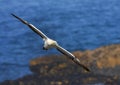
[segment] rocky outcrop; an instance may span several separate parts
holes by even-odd
[[[120,72],[119,74],[120,70],[120,45],[109,45],[111,46],[106,46],[98,48],[99,49],[92,50],[88,50],[83,52],[79,51],[73,52],[74,55],[82,61],[80,62],[84,64],[91,69],[91,73],[92,72],[95,74],[100,74],[108,76],[116,76],[120,77]],[[72,60],[66,59],[66,56],[60,55],[52,55],[50,56],[46,56],[31,60],[30,63],[30,67],[32,71],[36,73],[43,74],[42,72],[45,72],[42,70],[48,71],[47,74],[51,70],[57,71],[57,69],[61,69],[60,70],[64,69],[68,69],[72,71],[72,69],[74,73],[75,71],[74,69],[76,69],[76,71],[81,71],[80,72],[84,71],[83,69],[71,61]]]
[[[75,64],[75,63],[68,59],[66,59],[66,56],[60,55],[55,55],[45,56],[34,59],[30,61],[30,68],[33,73],[33,74],[25,76],[25,77],[12,81],[6,81],[0,84],[1,85],[85,85],[90,84],[95,85],[93,84],[104,85],[120,85],[120,49],[120,45],[119,44],[117,45],[113,45],[101,47],[97,49],[93,50],[88,50],[83,52],[79,51],[73,52],[73,54],[81,60],[81,62],[91,69],[91,72],[87,72],[79,66]]]

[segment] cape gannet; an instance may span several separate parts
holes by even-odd
[[[90,71],[87,67],[80,63],[80,60],[77,58],[71,53],[65,49],[60,46],[56,41],[51,39],[48,37],[42,32],[33,25],[22,19],[14,14],[10,14],[19,20],[23,23],[25,24],[35,32],[42,37],[42,38],[44,42],[43,50],[44,48],[44,50],[48,50],[50,48],[55,48],[62,53],[72,60],[77,64],[79,65],[87,71]]]

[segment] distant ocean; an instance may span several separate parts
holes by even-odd
[[[28,74],[31,74],[29,67],[29,61],[34,58],[45,55],[52,54],[59,54],[59,52],[54,49],[53,49],[46,51],[42,50],[43,44],[43,42],[41,38],[27,27],[12,16],[11,17],[11,13],[13,13],[26,20],[31,23],[37,27],[47,35],[51,38],[57,40],[59,44],[68,50],[71,51],[82,50],[80,51],[88,50],[92,50],[98,48],[98,47],[113,44],[119,44],[120,42],[120,1],[118,0],[10,0],[12,1],[4,0],[0,0],[0,82],[5,80],[14,79],[21,77]]]

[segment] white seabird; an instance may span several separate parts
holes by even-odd
[[[44,48],[44,50],[48,50],[50,48],[55,48],[62,53],[72,60],[77,64],[84,68],[86,71],[90,71],[87,67],[80,63],[80,60],[77,58],[71,53],[65,49],[60,46],[56,41],[51,39],[48,37],[42,32],[33,25],[24,20],[17,16],[13,14],[10,14],[13,16],[18,19],[23,23],[27,25],[29,27],[35,32],[42,37],[42,38],[44,42],[43,50]]]

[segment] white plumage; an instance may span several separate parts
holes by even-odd
[[[42,32],[34,26],[31,24],[30,24],[26,21],[13,14],[12,15],[16,18],[20,20],[20,21],[28,26],[35,32],[42,37],[42,38],[44,42],[43,50],[44,48],[44,50],[48,50],[50,48],[55,48],[59,51],[65,55],[69,58],[71,59],[77,64],[84,68],[85,70],[90,71],[87,67],[80,63],[80,60],[77,58],[71,53],[65,49],[60,46],[56,41],[49,38]]]

